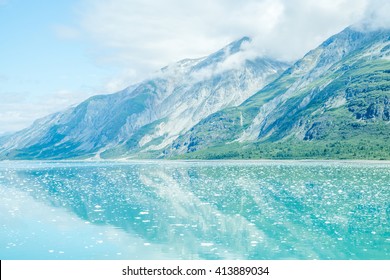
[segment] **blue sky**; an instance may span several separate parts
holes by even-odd
[[[0,4],[0,32],[1,36],[0,67],[0,97],[2,101],[0,107],[0,132],[12,131],[23,128],[37,118],[68,106],[72,103],[81,101],[90,95],[100,93],[105,89],[100,84],[111,75],[115,75],[116,69],[111,65],[99,66],[88,53],[88,44],[82,40],[72,40],[61,33],[60,27],[64,24],[72,26],[77,19],[77,13],[75,9],[76,1],[33,1],[9,0]]]
[[[0,10],[0,31],[2,35],[1,50],[1,75],[10,82],[4,84],[6,90],[14,91],[33,87],[43,92],[50,90],[59,90],[66,88],[73,90],[90,87],[91,82],[95,83],[96,76],[103,75],[107,72],[103,67],[99,68],[86,53],[86,46],[82,41],[70,40],[61,37],[56,30],[64,22],[71,24],[74,19],[71,8],[74,1],[30,1],[12,0]]]
[[[145,78],[158,69],[183,58],[204,56],[243,36],[250,35],[253,39],[253,51],[282,60],[294,61],[331,35],[354,23],[368,18],[381,19],[380,23],[388,21],[389,5],[386,0],[250,0],[244,1],[222,0],[202,0],[196,1],[174,0],[157,1],[153,0],[64,0],[55,1],[0,0],[0,134],[21,129],[31,124],[34,120],[82,101],[91,95],[114,92]]]

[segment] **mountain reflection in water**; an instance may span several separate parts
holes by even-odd
[[[116,162],[4,162],[0,163],[0,208],[1,214],[0,259],[349,259],[389,259],[390,255],[390,164],[320,162],[206,162],[168,162],[164,161]]]

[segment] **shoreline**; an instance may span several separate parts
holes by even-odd
[[[172,164],[179,163],[243,163],[241,164],[250,163],[283,163],[289,164],[300,163],[336,163],[341,164],[345,163],[358,164],[377,164],[390,165],[390,160],[377,160],[345,159],[276,159],[66,159],[54,160],[50,159],[44,160],[33,159],[31,160],[0,160],[0,164],[5,163],[51,163],[49,162],[58,163],[156,163]]]

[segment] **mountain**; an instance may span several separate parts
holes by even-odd
[[[245,37],[204,58],[183,60],[162,69],[152,78],[114,94],[95,96],[74,107],[36,121],[31,127],[0,139],[0,158],[7,159],[123,158],[141,157],[156,158],[194,158],[207,159],[230,158],[263,158],[390,159],[390,29],[363,30],[350,27],[333,36],[311,51],[289,68],[285,63],[262,57],[253,58],[245,49],[250,39]]]
[[[162,69],[152,78],[111,95],[94,96],[76,106],[35,121],[32,126],[28,128],[2,139],[0,145],[0,159],[47,159],[130,157],[134,155],[152,157],[158,157],[163,149],[170,146],[177,137],[185,133],[200,121],[212,114],[227,107],[239,105],[258,90],[279,76],[289,65],[266,57],[246,57],[246,46],[251,42],[247,36],[204,58],[183,60]]]
[[[237,106],[223,109],[205,118],[176,140],[163,153],[168,157],[204,158],[329,158],[390,159],[390,30],[363,31],[350,27],[324,41],[319,47],[308,53],[288,69],[278,78]]]

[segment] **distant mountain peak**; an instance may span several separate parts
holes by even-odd
[[[218,51],[210,55],[209,57],[215,57],[219,56],[223,54],[227,54],[229,55],[234,54],[241,51],[245,43],[251,43],[251,38],[247,36],[245,36],[241,38],[230,43]]]
[[[247,43],[251,43],[252,39],[250,37],[246,36],[243,37],[229,44],[224,48],[222,49],[227,50],[231,53],[235,53],[240,51],[243,45],[243,44]]]
[[[210,67],[215,67],[219,64],[224,62],[228,58],[242,51],[243,45],[252,41],[250,37],[246,36],[241,38],[230,43],[224,47],[213,53],[207,56],[199,58],[186,58],[167,66],[162,68],[160,72],[168,74],[175,73],[182,73],[197,72]]]
[[[221,49],[204,58],[204,59],[193,68],[193,70],[197,71],[203,68],[207,68],[211,65],[215,65],[224,61],[229,57],[233,55],[242,51],[243,45],[243,44],[252,42],[250,38],[246,36],[245,36],[233,42],[232,42]]]

